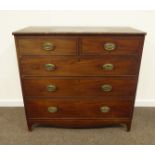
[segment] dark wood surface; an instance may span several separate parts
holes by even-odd
[[[25,56],[21,58],[21,67],[22,75],[27,76],[95,76],[116,75],[136,75],[138,70],[139,58],[138,56],[125,56],[127,55],[120,56],[116,56],[107,55],[103,56],[92,56],[82,56],[78,58],[77,57],[73,57],[59,56],[55,57],[51,56]],[[105,70],[102,66],[109,63],[115,66],[113,68],[112,70]],[[56,67],[52,70],[47,70],[45,67],[46,64],[52,64]]]
[[[136,82],[137,82],[135,77],[115,77],[87,78],[60,78],[55,78],[49,77],[51,78],[47,78],[43,77],[45,78],[29,78],[23,79],[23,83],[24,93],[25,96],[33,96],[58,97],[62,97],[66,96],[68,97],[83,96],[81,97],[90,96],[133,96],[135,93],[136,86]],[[112,86],[112,90],[108,92],[102,91],[101,86],[106,84],[110,85]],[[47,92],[47,86],[50,85],[54,85],[57,87],[55,92]]]
[[[34,119],[30,118],[32,119],[27,119],[28,125],[29,132],[30,131],[32,131],[32,128],[34,124],[39,125],[50,125],[55,127],[76,128],[90,128],[95,127],[93,128],[100,127],[114,126],[114,125],[118,126],[118,124],[126,124],[127,126],[127,131],[130,131],[131,121],[129,118],[125,118],[109,119],[97,118],[93,119],[88,118],[82,119],[84,118],[68,118],[62,119],[64,118],[59,118],[53,119],[55,118],[49,119]]]
[[[77,44],[76,46],[77,40],[72,38],[68,38],[62,37],[64,38],[52,37],[43,38],[41,37],[33,37],[29,38],[30,37],[26,38],[22,38],[18,39],[18,43],[20,52],[22,55],[74,55],[76,54],[76,50]],[[43,44],[49,42],[47,43],[52,43],[54,45],[54,49],[51,51],[47,51],[43,49]]]
[[[131,113],[133,102],[131,99],[118,99],[112,100],[101,98],[100,99],[96,98],[92,98],[90,99],[42,99],[26,99],[26,106],[28,117],[29,118],[47,119],[52,118],[71,118],[69,117],[75,118],[79,117],[80,118],[110,118],[129,118]],[[54,113],[52,113],[48,112],[48,107],[52,107],[50,106],[54,107],[53,106],[58,108],[58,112]],[[99,110],[103,106],[107,106],[111,109],[108,113],[104,113]]]
[[[133,114],[134,103],[136,92],[139,71],[144,40],[145,34],[144,32],[131,28],[123,27],[98,27],[94,28],[88,27],[36,27],[30,27],[19,31],[14,32],[15,37],[19,69],[26,116],[29,130],[32,129],[33,124],[49,124],[54,126],[63,127],[81,128],[92,127],[99,127],[107,125],[122,124],[122,123],[127,125],[127,130],[130,131]],[[110,51],[105,50],[104,44],[109,43],[113,43],[117,46],[114,50]],[[46,51],[42,46],[47,42],[54,45],[54,50]],[[100,87],[105,84],[108,84],[112,86],[112,90],[109,92],[104,92]],[[108,63],[113,64],[114,66],[113,70],[103,70],[102,65],[107,64]],[[45,64],[55,64],[55,69],[51,71],[45,70]],[[110,111],[106,113],[102,113],[100,110],[101,105],[110,107]],[[52,92],[47,92],[47,85],[56,85],[56,91]],[[47,109],[52,106],[58,107],[58,111],[55,113],[49,113]]]
[[[112,55],[123,55],[134,54],[138,54],[141,43],[141,41],[142,37],[132,36],[122,36],[124,37],[116,36],[105,36],[101,37],[83,37],[83,39],[81,39],[81,53],[84,54],[95,54],[93,55],[100,54],[106,54],[110,53]],[[112,51],[108,51],[104,49],[104,44],[108,42],[113,43],[116,45],[116,49]]]

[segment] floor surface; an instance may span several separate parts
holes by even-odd
[[[93,129],[68,129],[48,127],[36,127],[32,132],[28,132],[25,118],[24,109],[22,108],[0,108],[0,144],[57,144],[65,144],[63,145],[71,144],[77,144],[81,145],[90,144],[102,145],[107,144],[116,144],[114,145],[121,144],[155,144],[155,108],[135,108],[133,120],[132,127],[130,132],[126,132],[126,128],[122,127],[109,127]]]

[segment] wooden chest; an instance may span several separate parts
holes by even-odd
[[[49,125],[63,127],[79,128],[100,127],[109,125],[126,124],[128,132],[131,127],[137,84],[145,33],[136,29],[124,27],[30,27],[14,32],[19,67],[22,90],[28,127],[31,131],[33,124]]]

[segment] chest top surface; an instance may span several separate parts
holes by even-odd
[[[43,35],[50,34],[117,34],[115,35],[120,34],[139,35],[145,35],[146,33],[142,31],[129,27],[81,27],[83,26],[77,27],[72,27],[66,26],[62,27],[56,26],[58,27],[38,26],[33,26],[31,27],[27,27],[17,31],[13,32],[13,35],[40,35],[45,34]]]

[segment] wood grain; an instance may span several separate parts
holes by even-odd
[[[33,37],[29,38],[30,37],[26,38],[22,38],[18,39],[18,44],[21,56],[22,55],[76,55],[76,39],[70,38],[48,37],[44,38],[40,37]],[[50,43],[54,45],[54,49],[50,51],[47,51],[43,49],[43,44],[45,43]]]
[[[137,52],[141,52],[139,50],[141,41],[141,37],[125,36],[120,37],[116,36],[104,36],[102,37],[85,37],[81,39],[81,53],[85,55],[86,54],[92,54],[97,55],[95,54],[101,55],[105,54],[118,55],[123,55],[136,54],[140,54]],[[104,44],[106,44],[107,43],[114,43],[116,45],[116,49],[115,49],[112,51],[108,51],[104,49]]]
[[[35,78],[29,79],[31,78],[23,79],[24,96],[36,96],[55,97],[62,97],[67,96],[71,97],[80,96],[126,96],[133,96],[135,93],[136,85],[136,81],[135,77],[114,77],[116,78],[110,77],[104,77],[100,78],[74,78],[76,79],[70,78],[43,78]],[[104,92],[101,88],[101,86],[107,84],[108,84],[112,86],[112,90],[109,92]],[[47,89],[48,84],[49,85],[54,85],[57,87],[56,91],[52,92],[48,92]]]
[[[119,99],[111,100],[102,98],[98,99],[94,98],[88,99],[83,98],[85,99],[26,99],[26,102],[27,116],[29,118],[47,119],[52,118],[99,118],[129,118],[131,113],[131,108],[134,102],[130,99]],[[48,112],[48,107],[52,107],[51,106],[59,108],[57,112],[53,113]],[[101,112],[100,109],[103,106],[108,106],[110,109],[110,111],[106,113]]]
[[[136,56],[114,56],[112,57],[107,55],[105,56],[97,57],[91,56],[76,58],[78,57],[67,57],[59,56],[55,57],[49,56],[40,57],[36,56],[34,57],[30,56],[26,56],[21,58],[21,66],[22,74],[26,76],[95,76],[116,75],[136,75],[138,70],[139,60],[140,59]],[[106,70],[102,68],[102,66],[109,63],[113,65],[114,66],[113,70]],[[50,71],[45,68],[45,64],[53,64],[55,65],[55,69]]]

